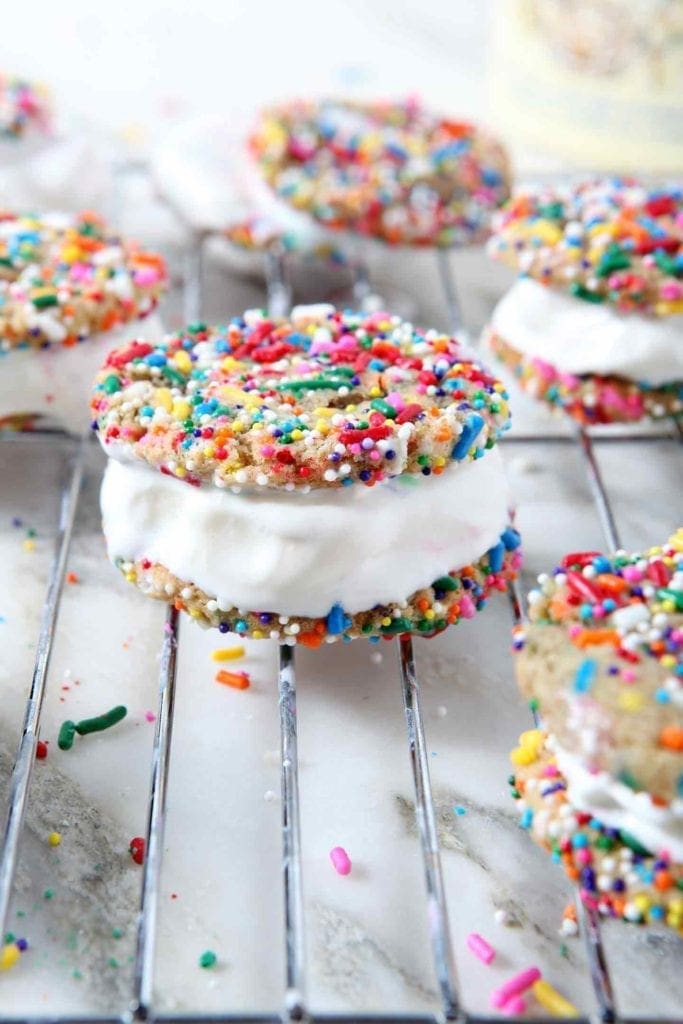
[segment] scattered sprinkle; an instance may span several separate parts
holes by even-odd
[[[217,961],[217,955],[211,950],[206,950],[200,955],[198,963],[201,968],[206,969],[210,969],[214,967]]]
[[[350,874],[352,866],[351,860],[344,848],[338,846],[331,849],[329,856],[334,867],[338,874],[342,875],[346,875]]]
[[[213,650],[211,654],[212,660],[219,662],[226,661],[237,660],[245,656],[245,650],[244,646],[238,645],[230,648],[221,648]]]
[[[145,841],[144,837],[133,837],[129,844],[129,851],[134,862],[139,865],[143,864],[145,852]]]
[[[250,687],[250,675],[246,672],[231,672],[224,670],[219,670],[215,677],[215,681],[219,683],[237,689],[244,690]]]
[[[56,847],[60,845],[62,840],[61,832],[53,831],[49,833],[47,841],[50,847]]]
[[[484,963],[488,965],[494,960],[496,953],[495,949],[478,933],[469,933],[466,938],[467,947]]]

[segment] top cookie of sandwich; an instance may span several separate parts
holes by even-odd
[[[255,309],[215,329],[197,323],[155,345],[140,340],[111,353],[97,379],[90,406],[103,443],[113,456],[134,457],[192,484],[212,483],[218,486],[341,487],[357,481],[369,486],[402,473],[440,474],[451,462],[480,458],[510,424],[505,386],[467,355],[455,339],[432,330],[425,331],[386,313],[361,316],[323,305],[295,308],[290,320],[271,320]]]
[[[48,133],[51,121],[51,112],[47,91],[35,84],[13,75],[0,73],[0,140],[19,139],[34,128],[43,133]]]
[[[310,214],[329,229],[353,231],[391,244],[449,246],[477,242],[488,236],[491,212],[509,195],[510,172],[505,151],[499,143],[470,123],[441,119],[414,102],[357,102],[331,100],[289,102],[264,110],[249,142],[263,177],[281,199]]]
[[[578,298],[593,303],[611,302],[622,312],[634,311],[661,316],[683,313],[683,186],[648,189],[632,180],[609,179],[585,182],[569,188],[547,187],[516,195],[494,219],[494,233],[489,243],[491,255],[543,284],[567,290]]]
[[[22,215],[0,211],[0,353],[16,348],[45,348],[51,345],[72,346],[93,334],[109,330],[127,321],[147,315],[155,307],[166,280],[165,264],[159,255],[145,251],[113,234],[100,217],[90,212],[77,215],[58,214]]]
[[[666,803],[680,796],[683,783],[683,528],[664,545],[638,554],[618,553],[610,559],[595,551],[568,554],[552,574],[539,577],[539,588],[529,594],[531,624],[515,630],[516,668],[520,687],[540,714],[545,728],[591,772],[608,771],[636,791],[645,790]]]

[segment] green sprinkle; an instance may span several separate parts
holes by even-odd
[[[74,969],[72,972],[72,977],[76,980],[82,980],[83,976],[82,972],[78,969]]]
[[[43,898],[46,900],[50,900],[53,898],[54,894],[54,890],[50,888],[48,888],[44,890],[43,894]]]
[[[161,374],[172,381],[179,384],[184,384],[187,378],[179,371],[166,365],[166,366],[161,367]]]
[[[623,843],[631,849],[637,854],[641,856],[651,856],[651,851],[642,845],[636,838],[626,831],[620,830],[620,837]]]
[[[616,270],[626,269],[631,266],[631,261],[627,254],[617,245],[613,243],[609,245],[599,261],[596,270],[597,277],[606,277]]]
[[[657,596],[660,600],[673,602],[676,611],[683,611],[683,591],[679,591],[667,588],[661,588],[657,590]]]
[[[396,418],[397,414],[397,410],[391,405],[383,399],[377,398],[372,400],[370,404],[371,408],[381,413],[386,417],[392,419]]]
[[[11,932],[6,932],[4,940],[5,944],[9,944],[14,942],[16,938],[16,936]]]
[[[551,203],[540,205],[538,211],[541,217],[552,220],[562,220],[564,216],[564,208],[563,203],[559,201],[556,201]]]
[[[119,962],[113,957],[112,957],[108,959],[107,963],[110,968],[117,969],[120,967]]]
[[[206,950],[200,955],[198,963],[201,968],[205,969],[209,969],[215,966],[217,959],[216,953],[210,950]]]
[[[338,376],[318,376],[307,379],[290,381],[276,385],[275,390],[280,391],[291,391],[296,393],[311,390],[337,389],[348,386],[348,379]]]
[[[65,720],[61,726],[58,735],[58,745],[59,749],[66,751],[71,749],[73,745],[76,731],[76,724],[70,720]]]
[[[578,282],[573,282],[570,286],[570,293],[582,300],[598,304],[605,301],[604,295],[590,290],[580,283]]]
[[[123,935],[123,929],[116,927],[112,929],[111,936],[115,939],[120,939]]]
[[[566,944],[562,943],[559,950],[560,954],[563,958],[568,958],[568,948]]]
[[[56,294],[53,293],[34,297],[32,300],[34,306],[38,309],[42,309],[57,305],[58,301]]]
[[[105,730],[113,726],[122,720],[127,714],[127,710],[126,706],[120,705],[113,708],[109,711],[99,716],[81,721],[75,725],[75,731],[81,736]]]
[[[410,632],[411,628],[411,624],[410,620],[404,617],[400,617],[393,620],[389,625],[381,627],[381,633],[390,635],[399,634]]]
[[[207,325],[202,322],[195,322],[187,325],[186,329],[188,333],[199,333],[207,329]]]
[[[528,703],[528,706],[531,712],[534,713],[538,711],[540,705],[538,698],[531,698]]]
[[[116,375],[112,374],[105,379],[102,384],[102,388],[106,394],[113,394],[121,390],[121,384],[119,379]]]
[[[443,576],[434,581],[432,584],[433,589],[435,590],[447,592],[455,591],[458,587],[458,582],[450,576]]]
[[[654,253],[654,260],[657,266],[665,273],[671,276],[677,277],[683,275],[683,267],[679,266],[676,261],[663,252],[658,251]]]

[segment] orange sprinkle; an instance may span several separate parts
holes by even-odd
[[[74,584],[80,582],[78,575],[74,572],[68,572],[65,578],[67,583]]]
[[[620,639],[618,634],[615,630],[607,629],[583,629],[571,638],[574,645],[582,649],[589,646],[605,644],[612,644],[618,647],[620,643]]]
[[[660,870],[655,873],[654,882],[654,886],[659,890],[664,891],[670,888],[674,885],[674,879],[671,873],[666,870]]]
[[[683,752],[683,727],[672,725],[664,727],[661,731],[659,737],[659,745],[668,749],[679,752]]]
[[[250,679],[248,673],[244,672],[232,672],[225,670],[219,670],[214,678],[216,682],[241,690],[249,689],[250,683]]]
[[[316,649],[322,645],[322,636],[317,632],[308,632],[304,633],[298,633],[297,642],[311,649]]]
[[[627,588],[628,584],[623,578],[610,574],[599,574],[596,578],[596,582],[601,588],[609,593],[618,594]]]
[[[572,903],[568,903],[565,907],[563,911],[563,917],[575,921],[577,920],[577,911],[575,905]]]

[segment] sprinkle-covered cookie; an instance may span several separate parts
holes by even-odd
[[[544,727],[589,773],[607,772],[634,791],[648,793],[655,804],[663,807],[683,796],[683,529],[666,544],[636,555],[620,552],[609,558],[595,551],[568,554],[551,574],[543,574],[529,596],[530,623],[515,631],[515,665],[520,688],[539,714]]]
[[[572,805],[567,794],[567,782],[557,764],[554,741],[541,730],[530,730],[521,736],[518,751],[523,749],[527,755],[522,763],[517,755],[513,757],[514,772],[509,779],[511,794],[520,811],[520,824],[538,844],[550,852],[553,860],[561,864],[568,878],[579,887],[583,901],[604,916],[620,918],[632,923],[649,924],[665,924],[683,934],[683,866],[665,851],[655,852],[647,849],[631,834],[603,823],[598,816]]]
[[[522,389],[536,399],[544,401],[554,409],[560,410],[584,425],[636,422],[648,417],[654,419],[683,416],[683,380],[656,386],[614,375],[579,374],[562,371],[546,360],[519,351],[493,327],[489,326],[485,331],[483,339],[487,348],[512,371]]]
[[[16,76],[0,73],[0,140],[13,140],[21,138],[34,128],[41,132],[45,133],[50,129],[51,113],[47,92],[39,86]]]
[[[649,189],[631,179],[606,179],[586,182],[567,188],[545,186],[539,190],[516,195],[497,216],[489,246],[490,255],[545,285],[568,291],[579,300],[589,303],[611,303],[621,312],[637,311],[660,317],[683,313],[683,188],[679,185]]]
[[[503,146],[470,123],[440,118],[422,108],[417,101],[360,103],[343,100],[295,101],[264,110],[249,143],[265,180],[282,200],[307,213],[332,230],[347,230],[398,245],[453,246],[482,241],[488,235],[490,214],[509,194],[509,165]]]
[[[0,355],[13,349],[58,346],[70,347],[94,334],[102,333],[131,320],[145,316],[155,308],[166,281],[165,264],[158,255],[146,251],[112,233],[100,217],[90,212],[78,215],[48,214],[42,216],[20,215],[0,212]]]
[[[467,354],[455,339],[435,331],[424,331],[388,314],[359,315],[324,306],[295,308],[290,320],[273,320],[254,309],[218,328],[197,323],[155,345],[140,340],[112,353],[98,376],[90,407],[104,446],[126,446],[127,455],[194,485],[286,487],[345,487],[357,482],[369,486],[403,473],[430,475],[447,472],[450,463],[481,458],[510,424],[505,387]]]

